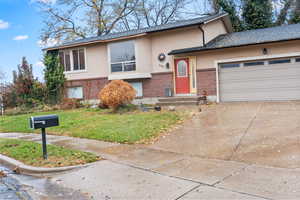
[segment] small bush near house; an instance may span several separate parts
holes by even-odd
[[[121,105],[130,104],[136,96],[136,92],[134,88],[128,83],[124,81],[120,80],[114,80],[109,83],[100,91],[99,96],[101,103],[107,106],[112,109],[113,109],[114,113]]]
[[[64,99],[63,100],[59,107],[61,107],[59,108],[63,110],[74,109],[79,108],[83,106],[79,99],[66,98]]]

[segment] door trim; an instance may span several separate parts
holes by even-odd
[[[195,56],[174,56],[172,60],[173,60],[173,75],[174,91],[174,95],[182,95],[176,93],[176,76],[175,72],[176,68],[175,64],[175,60],[180,59],[188,59],[189,61],[189,71],[190,87],[190,93],[187,94],[193,95],[197,95],[197,61],[197,57]],[[193,81],[195,82],[193,86]],[[193,79],[194,76],[194,81]]]
[[[174,88],[176,96],[177,95],[184,95],[189,94],[191,93],[190,82],[191,77],[190,68],[190,58],[188,57],[184,57],[186,58],[175,58],[174,61],[174,72],[175,88]],[[183,93],[177,94],[177,77],[180,78],[186,78],[188,79],[188,83],[187,88],[188,86],[188,91],[187,93]],[[177,76],[178,72],[177,63],[181,61],[181,60],[185,61],[187,65],[186,73],[185,76]]]
[[[216,60],[214,62],[215,67],[216,71],[216,83],[217,99],[217,103],[221,102],[220,101],[220,93],[219,76],[219,65],[220,63],[235,62],[251,61],[256,60],[270,59],[277,58],[293,57],[300,56],[300,52],[294,52],[292,53],[279,54],[267,55],[259,56],[247,57],[230,59]]]

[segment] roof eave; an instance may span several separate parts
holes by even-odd
[[[225,49],[232,48],[240,47],[251,46],[263,44],[268,44],[280,42],[284,42],[291,41],[300,40],[300,38],[292,38],[294,39],[289,39],[273,41],[269,41],[260,43],[255,43],[239,45],[234,45],[225,47],[207,48],[200,49],[190,50],[187,49],[185,52],[184,48],[182,51],[176,50],[174,50],[168,53],[168,55],[176,55],[192,53],[199,52],[209,51]]]
[[[43,48],[42,51],[49,51],[75,47],[92,44],[99,43],[103,43],[120,40],[137,37],[145,35],[151,33],[160,32],[182,28],[194,26],[204,24],[210,23],[211,22],[222,18],[227,16],[228,18],[228,14],[226,13],[224,13],[219,16],[213,18],[209,20],[200,22],[196,22],[192,24],[185,25],[174,27],[167,28],[159,30],[149,31],[148,31],[144,33],[135,34],[130,36],[119,37],[107,40],[98,40],[87,42],[78,43],[74,44],[66,45],[62,45],[51,47]]]
[[[127,39],[139,37],[146,35],[147,35],[147,33],[143,33],[141,34],[137,34],[129,36],[121,37],[112,39],[104,40],[97,40],[88,42],[84,42],[75,44],[65,45],[50,47],[42,49],[42,51],[50,51],[62,49],[75,47],[87,45],[99,43],[105,43],[114,41],[118,40],[122,40]]]

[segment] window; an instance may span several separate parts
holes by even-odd
[[[111,43],[109,49],[110,47],[110,56],[111,68],[111,72],[133,71],[135,71],[136,70],[135,53],[134,41],[124,41],[122,42]]]
[[[64,60],[65,64],[65,71],[71,71],[71,67],[70,54],[69,52],[65,52],[65,62]]]
[[[85,65],[85,50],[83,49],[74,49],[76,50],[67,51],[67,50],[59,52],[59,56],[60,62],[63,66],[65,72],[72,71],[85,70],[86,66]]]
[[[292,61],[289,59],[283,59],[279,60],[273,60],[269,61],[269,64],[278,64],[289,63]]]
[[[300,58],[296,58],[295,60],[296,62],[300,62]]]
[[[254,62],[250,62],[244,63],[244,65],[245,67],[252,66],[264,65],[264,61],[258,61]]]
[[[74,50],[72,51],[73,59],[73,70],[76,71],[74,70],[79,70],[79,57],[78,50]]]
[[[73,61],[73,69],[74,71],[79,70],[85,70],[85,58],[84,49],[76,49],[78,50],[74,50],[72,51]]]
[[[130,82],[130,83],[132,86],[136,91],[136,97],[142,97],[143,95],[143,91],[142,82]]]
[[[177,65],[177,76],[180,77],[187,77],[187,65],[186,61],[182,60],[178,62]]]
[[[61,65],[65,68],[64,59],[64,52],[59,52],[59,60]]]
[[[225,64],[220,64],[220,67],[223,68],[236,68],[240,67],[240,64],[238,63],[223,63]]]
[[[61,64],[64,68],[64,71],[71,71],[70,56],[69,52],[67,51],[65,52],[59,52],[59,59]]]
[[[68,96],[68,98],[83,99],[83,87],[79,86],[81,87],[74,87],[68,88],[67,94]]]

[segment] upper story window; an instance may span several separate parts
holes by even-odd
[[[135,50],[134,41],[130,40],[132,41],[124,41],[120,42],[112,43],[109,45],[110,53],[110,60],[111,72],[136,71]]]
[[[85,50],[83,49],[72,49],[74,50],[70,50],[60,51],[59,54],[60,62],[63,66],[64,68],[64,72],[85,70],[86,68],[85,54]]]

